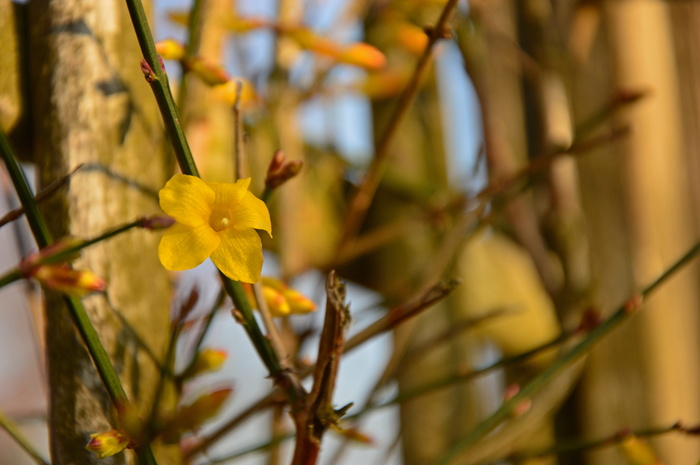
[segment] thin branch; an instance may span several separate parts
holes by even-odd
[[[35,201],[38,204],[50,197],[57,191],[68,183],[73,174],[74,174],[85,165],[83,164],[79,164],[66,175],[54,181],[36,194]],[[22,206],[12,210],[0,218],[0,227],[4,226],[4,225],[21,217],[24,213],[24,209]]]
[[[698,436],[700,430],[700,426],[686,427],[679,421],[671,425],[663,427],[649,428],[635,430],[623,429],[612,435],[604,438],[592,440],[583,440],[579,439],[559,442],[553,447],[530,453],[521,454],[511,457],[516,463],[524,460],[585,450],[589,450],[618,444],[622,442],[627,438],[631,436],[643,438],[653,437],[663,435],[674,432],[678,432],[689,435]]]
[[[435,44],[445,37],[449,21],[459,0],[448,0],[436,24],[428,36],[428,42],[422,55],[417,63],[410,81],[400,97],[395,110],[379,143],[374,157],[363,180],[351,202],[343,229],[339,250],[342,252],[357,234],[363,222],[374,195],[388,163],[390,151],[399,128],[407,115],[409,109],[412,104],[429,69]]]
[[[646,298],[700,252],[700,242],[698,242],[653,282],[642,290],[640,294],[634,295],[623,304],[606,320],[590,332],[586,337],[529,382],[514,396],[507,401],[489,417],[483,421],[473,430],[460,440],[440,458],[436,465],[445,465],[453,461],[458,455],[481,439],[508,419],[522,402],[527,401],[545,386],[565,368],[580,358],[596,344],[624,322],[641,307],[643,299]]]
[[[90,320],[80,299],[65,295],[64,300],[85,345],[97,369],[99,375],[114,405],[117,406],[126,404],[128,399],[117,373],[95,329]],[[19,198],[23,206],[32,232],[40,249],[48,246],[54,242],[42,215],[39,210],[26,178],[11,150],[4,134],[0,130],[0,156],[5,164]],[[137,447],[136,451],[143,465],[152,465],[156,463],[155,459],[149,445]]]
[[[334,410],[332,402],[340,360],[343,353],[344,339],[344,334],[350,322],[349,308],[345,303],[345,287],[334,272],[330,272],[326,282],[327,302],[324,323],[319,344],[317,360],[314,371],[314,383],[311,391],[304,401],[296,405],[291,406],[297,434],[294,454],[291,465],[312,465],[316,463],[320,449],[322,438],[328,428],[337,424],[338,420],[342,413]]]
[[[418,315],[446,297],[452,292],[456,283],[451,282],[446,284],[438,284],[417,298],[389,310],[387,314],[359,333],[349,339],[345,344],[344,353],[348,353],[369,340],[393,328],[396,323]],[[197,445],[185,452],[185,458],[190,458],[204,451],[223,436],[237,427],[254,414],[280,401],[282,394],[278,389],[260,399],[205,438]],[[314,366],[306,368],[299,373],[300,378],[307,376],[313,372]]]
[[[19,430],[19,428],[0,410],[0,428],[6,431],[9,436],[29,455],[30,455],[35,462],[40,465],[50,465],[50,463],[41,456],[29,442]]]

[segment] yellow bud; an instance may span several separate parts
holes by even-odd
[[[399,44],[412,54],[417,55],[421,55],[424,51],[428,43],[428,36],[422,28],[409,23],[402,22],[396,26],[396,36]]]
[[[316,310],[316,306],[314,302],[300,292],[291,288],[289,288],[283,291],[283,294],[290,307],[290,312],[294,314],[309,313]]]
[[[647,442],[634,435],[628,434],[619,444],[619,448],[627,460],[630,465],[661,465],[661,462]]]
[[[186,378],[190,378],[206,372],[215,371],[219,370],[227,358],[227,352],[220,349],[212,349],[208,348],[200,351],[197,354],[194,362],[188,370],[182,376]]]
[[[202,395],[191,404],[180,408],[170,420],[167,424],[166,431],[166,436],[170,436],[176,432],[182,432],[192,430],[198,427],[203,423],[217,414],[231,394],[232,389],[225,388]]]
[[[335,42],[324,38],[316,34],[311,29],[300,27],[289,27],[282,30],[299,45],[303,49],[310,50],[323,55],[332,56],[337,56],[341,51],[340,45]]]
[[[75,270],[64,264],[56,265],[40,265],[34,268],[30,271],[29,275],[38,281],[40,284],[48,289],[73,295],[82,296],[95,291],[103,291],[106,287],[106,282],[101,278],[89,271],[85,270]]]
[[[107,432],[91,434],[89,443],[86,445],[86,449],[96,453],[100,459],[112,456],[122,451],[130,446],[130,440],[122,433],[116,430],[112,430]]]
[[[389,98],[398,95],[405,87],[409,81],[411,72],[408,70],[403,71],[391,70],[388,70],[376,73],[371,73],[363,80],[358,83],[354,88],[371,99],[377,99],[377,100]]]
[[[271,287],[263,285],[263,294],[270,314],[274,317],[280,317],[288,315],[290,312],[290,306],[283,293]]]
[[[386,64],[386,56],[374,46],[364,43],[355,43],[344,49],[337,56],[337,61],[344,63],[361,67],[370,70],[377,70],[383,68]]]
[[[185,47],[180,43],[172,39],[166,39],[161,41],[160,41],[155,44],[157,53],[165,60],[180,60],[184,58],[185,54]]]
[[[213,89],[215,98],[216,98],[232,106],[235,105],[238,98],[240,107],[244,109],[252,107],[258,102],[259,98],[252,83],[245,79],[235,77],[222,84],[214,86]],[[240,87],[240,98],[238,95],[239,89]]]

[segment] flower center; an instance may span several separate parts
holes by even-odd
[[[228,228],[231,223],[230,219],[224,216],[217,216],[219,215],[210,217],[210,225],[216,232],[220,232]]]

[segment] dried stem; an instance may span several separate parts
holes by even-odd
[[[350,321],[349,309],[345,302],[345,288],[334,272],[330,272],[326,284],[327,299],[325,319],[319,344],[317,360],[314,371],[314,383],[311,391],[302,403],[291,406],[297,433],[295,448],[292,465],[315,465],[319,453],[322,438],[326,430],[338,422],[339,414],[333,409],[332,400],[335,387],[338,368],[343,351],[344,343],[344,334]]]

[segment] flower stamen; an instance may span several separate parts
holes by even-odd
[[[230,219],[226,217],[224,217],[216,221],[212,224],[212,228],[217,232],[219,232],[225,230],[231,223]]]

